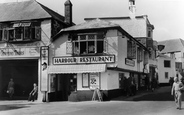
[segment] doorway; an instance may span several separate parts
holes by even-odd
[[[56,98],[53,100],[58,101],[68,101],[68,97],[71,93],[71,92],[76,90],[77,84],[77,78],[76,76],[78,75],[74,74],[57,74],[56,76],[55,85],[56,83],[55,88],[55,94],[54,98]]]
[[[16,100],[23,99],[27,99],[29,95],[29,94],[33,87],[33,83],[39,84],[38,83],[38,60],[36,59],[29,59],[25,60],[1,60],[0,63],[0,99],[9,99],[8,94],[6,93],[8,85],[9,80],[12,78],[14,82],[14,92],[13,99]]]

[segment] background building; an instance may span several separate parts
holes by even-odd
[[[175,66],[171,66],[172,69],[174,69],[176,74],[174,75],[168,76],[171,77],[175,77],[177,73],[180,78],[181,78],[183,74],[184,65],[183,67],[184,61],[184,54],[183,56],[184,52],[184,41],[181,39],[172,39],[170,40],[160,41],[158,42],[158,46],[162,45],[163,47],[163,48],[160,52],[160,53],[169,57],[173,59],[174,59],[175,63]],[[166,80],[169,81],[169,80],[170,79]],[[159,76],[162,77],[164,76]]]

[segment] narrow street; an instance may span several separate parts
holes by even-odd
[[[110,101],[101,102],[95,101],[72,102],[51,102],[47,103],[31,102],[27,102],[26,100],[8,101],[1,101],[0,104],[0,115],[167,115],[183,115],[184,110],[184,106],[183,104],[182,110],[177,110],[175,104],[171,95],[170,94],[170,87],[162,87],[152,92],[151,91],[138,93],[136,96],[128,97],[119,97],[114,99]]]

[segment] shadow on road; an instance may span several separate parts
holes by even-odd
[[[170,90],[171,90],[170,87],[161,87],[159,88],[152,92],[153,91],[145,91],[141,92],[134,96],[128,96],[130,97],[123,96],[113,99],[115,101],[174,101],[174,97],[172,96]],[[184,92],[183,94],[183,101],[184,99]]]
[[[141,95],[143,96],[133,98],[132,101],[173,101],[174,100],[173,96],[171,96],[170,92],[166,92],[162,93],[150,93],[145,95]]]
[[[17,109],[26,108],[31,107],[29,106],[34,104],[5,104],[7,105],[3,104],[5,105],[0,105],[0,111],[4,111]]]

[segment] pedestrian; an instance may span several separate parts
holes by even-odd
[[[182,91],[184,88],[183,83],[179,81],[179,79],[180,78],[176,77],[175,76],[174,81],[171,91],[171,95],[174,95],[174,98],[176,103],[177,109],[181,110],[182,96]]]
[[[149,89],[149,77],[147,75],[145,78],[145,85],[147,92]]]
[[[14,91],[14,82],[12,78],[11,78],[8,84],[7,92],[9,95],[10,99],[14,98],[13,97]]]
[[[151,88],[152,92],[155,90],[156,86],[156,79],[154,78],[152,78],[151,83]]]
[[[171,78],[170,76],[169,83],[172,89],[172,86],[174,82],[174,78],[172,77]]]
[[[36,83],[33,84],[33,89],[30,93],[28,99],[28,101],[33,101],[34,102],[37,98],[38,92],[38,88]]]

